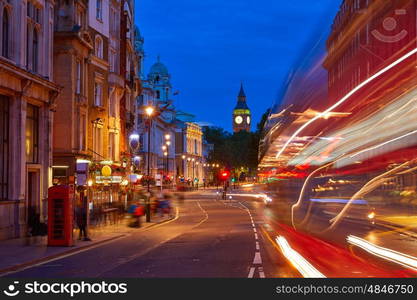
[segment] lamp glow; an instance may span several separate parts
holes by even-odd
[[[145,111],[148,116],[152,116],[152,115],[154,112],[154,108],[150,106],[149,106],[145,108]]]

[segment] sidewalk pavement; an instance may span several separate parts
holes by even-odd
[[[22,238],[0,241],[0,275],[18,270],[70,254],[96,246],[125,236],[131,233],[137,232],[153,226],[173,219],[172,217],[166,216],[162,217],[153,215],[150,223],[145,223],[145,217],[142,217],[142,225],[140,228],[128,227],[131,219],[126,217],[117,224],[103,226],[99,226],[89,229],[89,235],[92,241],[86,241],[78,240],[78,228],[74,229],[74,246],[68,247],[47,247],[47,236],[38,237]]]

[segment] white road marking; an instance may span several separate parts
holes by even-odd
[[[256,226],[254,220],[250,211],[247,207],[240,202],[239,203],[240,205],[245,208],[250,218],[253,229],[256,242],[255,247],[256,245],[256,250],[252,265],[261,265],[258,269],[260,279],[261,278],[265,278],[265,274],[262,265],[262,260],[260,252],[260,245],[258,241],[258,236]],[[251,267],[249,273],[248,278],[253,278],[256,267]]]
[[[248,278],[253,278],[255,270],[255,267],[251,267],[248,275]]]
[[[254,261],[253,259],[253,264],[262,264],[262,260],[261,257],[260,252],[255,252]]]

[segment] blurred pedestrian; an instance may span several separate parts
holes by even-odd
[[[88,237],[87,230],[87,214],[86,210],[82,204],[80,203],[79,203],[76,208],[75,214],[76,216],[76,222],[79,229],[79,240],[90,241],[92,240]]]
[[[138,203],[135,209],[134,214],[136,221],[136,227],[141,227],[141,217],[145,214],[144,207]]]

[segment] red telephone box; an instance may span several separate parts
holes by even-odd
[[[74,186],[63,185],[59,185],[48,188],[48,246],[73,246],[73,212],[74,190]]]

